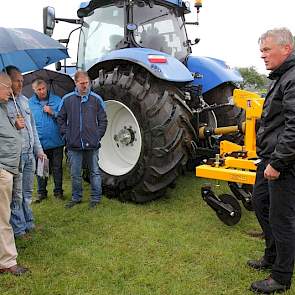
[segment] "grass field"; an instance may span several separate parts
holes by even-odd
[[[169,190],[166,197],[160,200],[143,205],[137,205],[130,203],[122,203],[116,200],[105,198],[96,210],[88,210],[88,188],[86,188],[84,200],[82,204],[71,209],[64,209],[64,202],[56,200],[52,197],[40,204],[32,205],[39,230],[32,234],[32,239],[28,241],[17,241],[19,256],[19,263],[30,268],[31,273],[19,278],[9,275],[0,276],[0,295],[37,295],[48,294],[52,295],[77,294],[122,295],[191,295],[204,294],[213,295],[230,294],[239,295],[252,294],[248,289],[252,281],[268,277],[268,272],[257,272],[248,268],[245,264],[248,259],[262,257],[264,242],[250,237],[245,233],[249,230],[259,229],[254,214],[243,209],[241,222],[233,227],[229,227],[220,222],[213,211],[203,201],[200,194],[200,187],[203,182],[192,175],[179,178],[175,189]],[[70,198],[69,180],[65,179],[66,196]],[[285,294],[295,294],[294,289]],[[220,186],[219,191],[228,188]]]

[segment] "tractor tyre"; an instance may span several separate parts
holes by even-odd
[[[112,69],[101,69],[93,83],[93,90],[102,96],[105,101],[108,120],[108,125],[106,133],[102,140],[102,146],[99,152],[99,162],[102,173],[103,187],[104,194],[110,197],[114,197],[124,201],[132,201],[141,203],[153,200],[164,195],[167,187],[173,187],[178,174],[183,171],[189,156],[189,148],[192,137],[193,129],[190,124],[191,112],[184,102],[184,93],[170,83],[157,79],[141,68],[134,68],[129,65],[121,65]]]
[[[228,126],[240,124],[244,120],[245,116],[245,112],[241,109],[235,106],[226,106],[219,109],[215,109],[214,112],[217,119],[217,123],[218,127]],[[233,90],[237,87],[230,83],[224,83],[214,88],[203,94],[205,102],[211,105],[215,103],[218,105],[228,103],[230,102],[230,98],[233,94]]]

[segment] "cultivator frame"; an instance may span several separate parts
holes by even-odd
[[[236,106],[245,110],[246,120],[241,126],[231,126],[212,129],[205,127],[200,128],[199,133],[201,137],[208,137],[212,135],[225,134],[239,131],[244,133],[244,145],[239,145],[226,140],[220,142],[220,152],[213,158],[208,159],[205,164],[196,167],[196,176],[211,179],[227,181],[230,189],[234,196],[228,194],[224,194],[217,196],[213,191],[210,185],[203,186],[201,190],[202,196],[208,205],[214,210],[221,221],[228,225],[233,225],[239,222],[241,215],[241,208],[237,199],[242,201],[246,209],[251,210],[252,187],[255,182],[256,172],[256,166],[259,161],[256,154],[256,122],[261,116],[264,99],[257,94],[245,90],[235,89],[233,93],[233,99]]]

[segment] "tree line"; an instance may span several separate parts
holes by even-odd
[[[259,73],[254,66],[250,66],[252,67],[245,67],[237,68],[243,78],[243,81],[239,83],[239,88],[252,91],[256,91],[261,93],[265,93],[270,81],[267,76],[267,75]]]

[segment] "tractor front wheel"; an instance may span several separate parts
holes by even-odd
[[[122,200],[130,200],[141,203],[161,197],[169,186],[173,186],[176,178],[185,165],[188,159],[190,142],[192,137],[189,130],[191,114],[183,102],[184,94],[175,86],[157,79],[144,70],[136,69],[136,71],[130,66],[122,66],[109,70],[100,70],[98,77],[94,82],[94,91],[100,94],[106,102],[106,111],[108,119],[108,125],[106,133],[102,140],[102,146],[100,150],[100,167],[102,171],[104,192],[109,196],[118,198]]]

